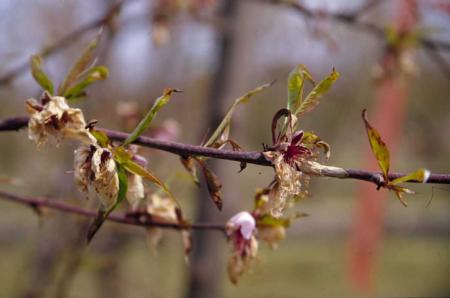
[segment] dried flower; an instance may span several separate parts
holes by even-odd
[[[285,141],[281,141],[277,144],[274,151],[268,151],[263,153],[266,158],[271,161],[274,166],[276,174],[276,181],[270,189],[268,205],[272,216],[279,218],[283,213],[287,205],[291,204],[294,198],[303,198],[307,193],[307,187],[309,180],[309,176],[300,170],[302,163],[315,158],[313,151],[301,143],[304,135],[303,131],[299,131],[289,136],[285,135]]]
[[[101,148],[94,145],[82,146],[75,151],[74,166],[74,176],[76,184],[81,191],[86,192],[91,189],[93,189],[106,209],[110,208],[116,203],[119,187],[119,183],[116,165],[110,150],[106,148]]]
[[[276,226],[263,226],[258,228],[258,238],[265,242],[273,249],[277,248],[278,244],[278,242],[282,241],[285,238],[286,234],[286,229],[283,225],[280,225]]]
[[[178,221],[176,213],[176,206],[173,200],[169,198],[161,196],[156,193],[150,196],[147,200],[147,213],[153,218],[157,218],[169,223],[175,223]],[[153,253],[156,253],[156,249],[161,240],[163,235],[161,229],[152,227],[147,229],[147,242],[151,249]]]
[[[128,173],[128,188],[126,196],[127,200],[133,209],[136,209],[140,201],[145,197],[143,181],[142,177],[138,175],[134,174]]]
[[[79,109],[70,108],[67,103],[65,98],[56,96],[52,97],[46,92],[43,93],[40,104],[36,99],[28,99],[26,102],[26,107],[30,117],[28,125],[29,139],[35,142],[39,147],[47,142],[49,136],[53,136],[58,142],[64,138],[69,138],[76,139],[89,144],[92,143],[97,143],[95,139],[86,128],[86,123],[82,111]]]
[[[228,267],[228,275],[230,280],[233,284],[237,284],[238,280],[243,274],[249,270],[250,266],[257,256],[258,247],[258,243],[255,237],[256,227],[256,223],[254,218],[249,212],[240,212],[234,216],[227,222],[226,229],[228,239],[232,244],[232,254],[229,259],[227,269]]]

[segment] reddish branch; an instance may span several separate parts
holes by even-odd
[[[212,158],[236,161],[265,166],[271,166],[271,162],[267,160],[261,152],[253,151],[236,151],[210,148],[206,148],[201,146],[180,143],[141,136],[134,143],[144,146],[173,153],[182,156],[203,156]],[[344,179],[354,179],[367,181],[379,185],[381,177],[381,173],[362,170],[350,169],[341,169],[345,171],[345,176],[340,172],[327,171],[323,176]],[[28,117],[14,117],[0,120],[0,131],[5,131],[18,130],[27,126],[28,121]],[[440,174],[432,173],[426,183],[443,184],[450,184],[450,174]],[[101,129],[113,140],[124,141],[129,135],[123,132],[105,129]],[[405,173],[389,173],[390,180],[406,175]]]
[[[149,215],[144,213],[129,213],[119,214],[115,213],[108,216],[107,220],[123,224],[147,227],[155,227],[181,230],[184,229],[209,230],[215,230],[224,232],[224,225],[222,224],[201,223],[191,224],[182,224],[164,222],[153,218]],[[0,198],[6,200],[26,205],[38,211],[43,208],[48,208],[67,213],[75,214],[87,217],[96,217],[97,213],[96,211],[86,209],[66,203],[63,203],[55,199],[52,200],[18,195],[2,191],[0,191]]]

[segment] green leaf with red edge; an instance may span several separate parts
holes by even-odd
[[[101,36],[102,30],[100,30],[95,38],[91,41],[87,47],[72,67],[61,84],[58,89],[58,95],[65,95],[69,88],[75,84],[86,72],[91,66],[95,64],[94,53],[99,43]]]
[[[111,212],[115,210],[121,202],[125,199],[128,188],[128,181],[126,173],[124,167],[120,164],[116,162],[117,173],[119,180],[119,189],[117,198],[116,202],[110,209],[106,210],[104,209],[103,205],[99,208],[97,215],[94,220],[91,224],[88,229],[87,238],[87,242],[90,243],[90,242],[101,227]]]
[[[220,140],[224,141],[228,139],[232,115],[234,111],[238,105],[243,103],[247,103],[251,97],[257,94],[273,85],[275,81],[262,85],[248,92],[234,101],[235,102],[231,105],[222,121],[211,136],[206,142],[203,146],[206,147],[211,147],[215,143]]]
[[[303,98],[303,91],[305,80],[310,82],[312,85],[316,85],[311,75],[305,65],[299,64],[290,73],[288,77],[288,96],[287,109],[294,113],[300,106],[302,102]]]
[[[63,95],[66,99],[76,99],[82,97],[86,95],[85,89],[92,84],[100,80],[104,80],[108,77],[109,73],[107,67],[103,66],[96,66],[89,69],[84,77],[77,83],[68,89]]]
[[[54,87],[53,83],[43,69],[43,60],[41,56],[37,54],[30,56],[30,66],[32,75],[36,82],[45,90],[47,90],[52,96],[54,93]]]
[[[371,148],[376,158],[381,170],[382,170],[383,176],[386,182],[388,181],[388,176],[390,165],[390,161],[389,152],[386,145],[382,139],[378,131],[373,127],[369,124],[367,117],[367,112],[365,108],[362,112],[362,118],[365,124],[366,130]]]
[[[394,185],[410,181],[415,181],[423,183],[426,183],[427,180],[430,175],[430,171],[426,169],[422,168],[421,168],[412,173],[408,174],[408,175],[397,178],[389,182],[390,185]]]
[[[136,127],[123,143],[123,146],[126,146],[134,142],[149,126],[153,120],[159,110],[168,103],[173,93],[182,91],[177,89],[171,88],[166,88],[161,96],[156,99],[151,108],[145,116]]]
[[[310,111],[317,106],[320,100],[323,96],[330,88],[337,79],[339,78],[340,74],[333,68],[332,72],[323,80],[317,84],[301,103],[294,113],[295,116],[299,117],[305,113]]]

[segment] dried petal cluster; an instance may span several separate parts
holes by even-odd
[[[86,192],[92,189],[98,196],[103,206],[107,209],[111,208],[116,202],[119,189],[119,181],[115,162],[112,153],[109,149],[99,147],[95,145],[88,146],[84,145],[74,151],[74,176],[76,184],[80,191]]]
[[[185,223],[181,215],[181,212],[173,199],[166,196],[163,196],[158,193],[153,193],[147,200],[146,210],[148,214],[151,218],[156,219],[162,222],[169,223],[176,223],[181,224]],[[157,253],[156,249],[162,238],[163,232],[161,228],[152,227],[147,229],[147,242],[153,253]],[[190,231],[186,230],[182,230],[181,235],[183,243],[185,256],[187,261],[187,257],[192,247],[192,243],[191,235]]]
[[[69,107],[64,97],[55,96],[51,97],[49,93],[44,92],[41,98],[40,102],[32,98],[26,101],[26,107],[30,117],[28,128],[29,139],[33,141],[39,146],[46,144],[50,135],[55,138],[57,142],[64,138],[70,138],[79,140],[85,143],[92,143],[96,141],[86,128],[86,123],[83,114],[81,110]]]
[[[256,258],[258,250],[258,243],[255,236],[256,230],[256,223],[254,217],[249,213],[244,211],[233,216],[226,224],[226,230],[229,242],[232,244],[232,254],[229,259],[227,268],[230,281],[236,285],[242,274],[248,271],[251,265]]]
[[[283,215],[283,211],[296,199],[304,197],[308,194],[307,187],[309,183],[309,176],[301,171],[300,172],[301,165],[304,161],[314,159],[315,155],[313,151],[302,144],[303,135],[303,131],[299,131],[291,138],[286,141],[281,141],[276,145],[275,150],[264,152],[264,156],[271,161],[274,166],[276,177],[276,181],[271,187],[268,204],[267,204],[270,209],[270,214],[277,218]]]

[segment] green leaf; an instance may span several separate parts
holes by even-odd
[[[114,159],[129,172],[140,176],[159,186],[176,204],[178,206],[180,206],[179,202],[176,199],[165,184],[153,174],[145,168],[140,165],[132,160],[132,155],[126,151],[123,147],[117,147],[114,153]]]
[[[134,142],[148,127],[151,123],[156,114],[162,107],[168,103],[171,97],[172,93],[177,92],[181,92],[181,90],[170,88],[166,88],[163,93],[160,97],[156,99],[152,107],[146,115],[137,126],[124,142],[122,146],[126,146]]]
[[[262,216],[257,220],[257,226],[278,226],[289,227],[290,223],[290,220],[285,218],[276,218],[268,214],[266,214]]]
[[[430,171],[423,168],[421,168],[414,172],[402,177],[397,178],[388,183],[391,185],[394,185],[402,183],[409,181],[415,181],[423,183],[425,183],[430,175]]]
[[[385,181],[388,181],[388,174],[390,166],[390,161],[389,152],[386,145],[382,139],[378,131],[369,124],[367,117],[367,111],[364,109],[362,112],[362,117],[365,124],[366,129],[370,144],[372,150],[382,171]]]
[[[292,70],[288,77],[288,100],[287,107],[291,112],[295,112],[300,106],[302,102],[303,90],[305,79],[315,85],[315,83],[310,73],[307,68],[303,65],[299,63],[294,70]]]
[[[312,145],[321,148],[324,152],[325,156],[328,161],[329,157],[330,159],[331,149],[330,145],[326,142],[322,140],[316,135],[312,132],[304,132],[303,136],[302,141],[303,144]]]
[[[293,113],[298,117],[299,117],[305,113],[310,111],[317,105],[324,94],[328,91],[335,81],[339,78],[340,74],[333,68],[332,72],[323,80],[316,85],[313,89],[301,103],[297,110]]]
[[[99,43],[101,36],[102,30],[100,30],[96,37],[89,44],[82,54],[74,64],[59,87],[58,92],[59,95],[64,95],[68,91],[71,86],[76,83],[90,66],[94,64],[94,53]]]
[[[224,141],[228,139],[228,137],[232,115],[237,106],[242,103],[247,103],[251,97],[260,92],[268,88],[274,84],[274,80],[273,82],[267,83],[256,88],[248,92],[242,96],[235,100],[235,102],[231,105],[222,121],[211,136],[203,146],[208,147],[212,146],[216,142],[221,140]]]
[[[47,90],[52,96],[54,93],[54,87],[52,82],[44,71],[43,68],[43,60],[40,55],[36,54],[30,57],[30,62],[31,72],[33,77],[38,84],[45,90]]]
[[[104,148],[108,146],[109,142],[110,142],[108,136],[103,132],[95,129],[91,129],[90,132],[94,137],[96,139],[100,146]]]
[[[85,77],[82,80],[71,87],[62,95],[68,99],[74,99],[85,96],[85,89],[92,84],[100,80],[104,80],[108,77],[109,73],[107,67],[103,66],[97,66],[88,70]]]
[[[89,227],[87,235],[87,242],[90,243],[90,242],[101,227],[111,212],[116,209],[119,204],[125,199],[128,188],[128,182],[126,173],[124,168],[120,164],[116,162],[117,172],[119,180],[119,187],[118,196],[116,202],[109,210],[105,210],[102,205],[99,210],[96,217]]]

